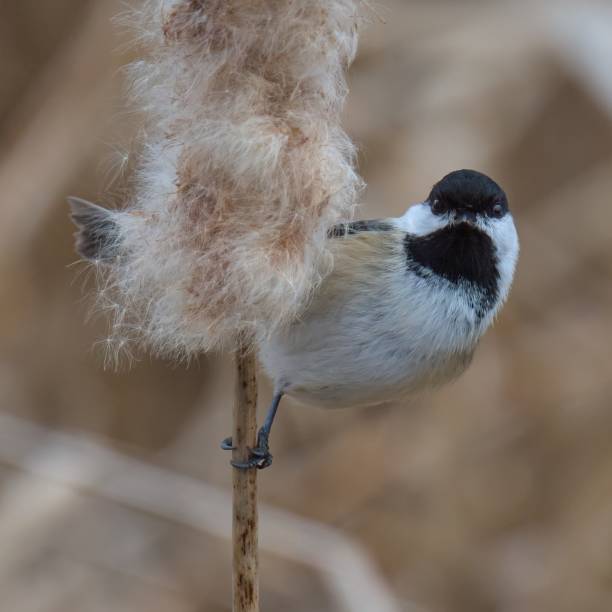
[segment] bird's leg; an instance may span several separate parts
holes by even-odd
[[[269,438],[271,430],[283,393],[279,391],[275,393],[268,411],[263,425],[259,430],[257,436],[257,447],[250,449],[250,458],[245,462],[240,462],[230,461],[234,467],[242,469],[247,469],[255,467],[259,469],[263,469],[271,465],[273,457],[269,451]],[[232,438],[228,437],[222,441],[221,446],[222,450],[234,450]]]

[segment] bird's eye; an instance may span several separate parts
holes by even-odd
[[[437,199],[435,199],[431,204],[431,209],[433,213],[437,215],[441,214],[445,212],[445,208],[443,204]]]
[[[500,218],[504,216],[504,208],[502,204],[498,202],[493,206],[492,211],[492,215],[497,218]]]

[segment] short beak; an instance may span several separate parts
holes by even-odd
[[[469,211],[464,210],[459,212],[455,212],[454,217],[454,223],[466,223],[471,225],[475,225],[477,220],[476,213]]]

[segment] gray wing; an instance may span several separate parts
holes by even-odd
[[[365,232],[387,232],[397,229],[388,219],[373,219],[371,220],[360,220],[336,225],[331,228],[328,233],[328,237],[333,238],[343,237],[349,235],[354,235]]]

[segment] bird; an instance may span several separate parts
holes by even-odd
[[[490,177],[476,170],[463,169],[451,172],[435,183],[425,199],[410,206],[402,216],[342,223],[329,229],[327,241],[334,265],[298,318],[258,340],[258,358],[274,385],[273,399],[248,460],[232,464],[239,469],[266,468],[272,464],[269,441],[272,426],[282,397],[287,395],[302,403],[328,408],[375,405],[404,398],[453,380],[463,373],[471,362],[479,340],[494,321],[510,292],[519,252],[518,235],[505,191]],[[77,249],[84,258],[95,259],[114,250],[113,218],[106,209],[77,198],[70,198],[72,217],[77,226]],[[220,444],[226,450],[234,448],[229,437]]]

